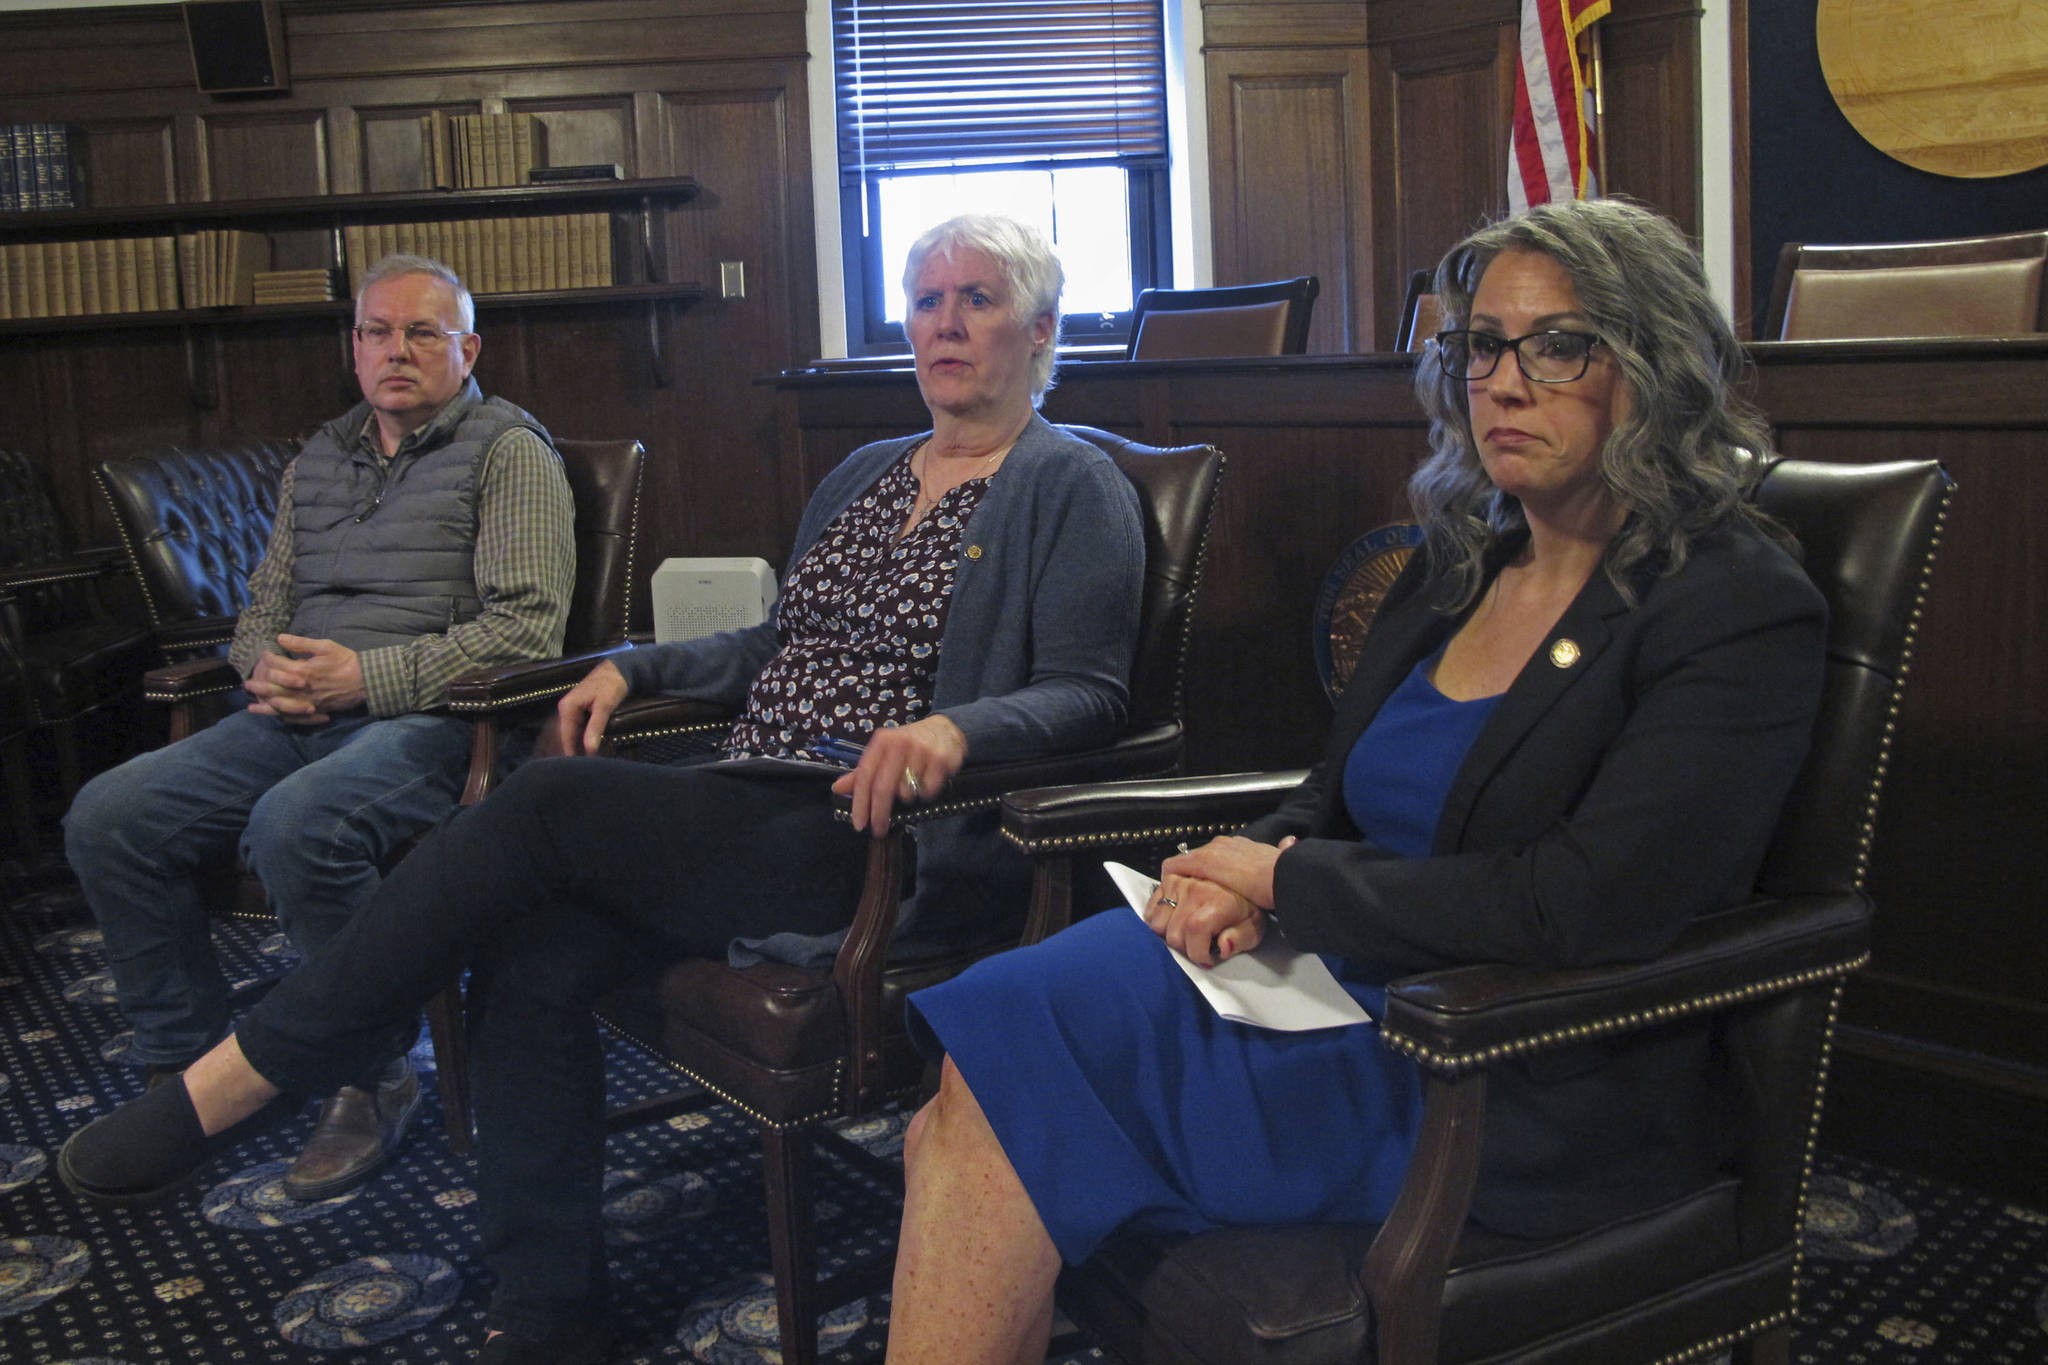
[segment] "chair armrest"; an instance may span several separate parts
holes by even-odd
[[[240,685],[241,677],[225,657],[210,657],[180,662],[149,670],[144,676],[144,694],[151,701],[175,703],[232,689]]]
[[[1272,811],[1282,798],[1307,776],[1307,769],[1072,785],[1010,792],[1003,800],[1003,834],[1015,844],[1032,855],[1091,846],[1157,842],[1171,838],[1196,838],[1231,832]]]
[[[912,825],[992,808],[1016,793],[1076,783],[1104,784],[1127,778],[1170,771],[1179,763],[1184,733],[1179,724],[1164,724],[1124,736],[1102,748],[1005,763],[969,764],[957,772],[935,802],[902,808],[892,815],[892,824]],[[835,805],[842,818],[850,813],[851,798],[835,797]]]
[[[0,592],[42,584],[94,578],[111,573],[127,571],[129,566],[124,551],[118,546],[79,550],[68,556],[0,570]]]
[[[1383,1039],[1425,1068],[1447,1075],[1552,1048],[1639,1030],[1846,974],[1868,960],[1873,908],[1861,892],[1760,900],[1694,920],[1669,951],[1651,962],[1565,970],[1482,964],[1417,975],[1390,984]]]
[[[661,695],[631,697],[614,711],[606,730],[606,741],[615,749],[628,749],[653,739],[675,734],[728,728],[737,716],[733,709],[718,702]]]
[[[550,700],[566,693],[606,658],[623,652],[631,646],[622,644],[580,655],[522,663],[466,675],[449,684],[446,707],[453,714],[472,717],[482,713],[496,713],[545,699]]]
[[[155,628],[154,638],[160,650],[169,655],[197,649],[212,649],[228,643],[232,640],[238,616],[223,615],[196,618]]]

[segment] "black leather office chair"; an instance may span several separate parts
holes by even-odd
[[[1752,902],[1697,920],[1669,953],[1647,964],[1561,971],[1474,965],[1405,979],[1390,986],[1383,1041],[1414,1059],[1425,1080],[1425,1114],[1414,1162],[1385,1224],[1236,1228],[1185,1238],[1125,1237],[1062,1277],[1061,1301],[1072,1317],[1127,1365],[1246,1365],[1250,1362],[1506,1365],[1695,1359],[1732,1346],[1741,1361],[1788,1361],[1804,1199],[1841,979],[1867,960],[1872,907],[1861,887],[1894,718],[1950,486],[1934,462],[1854,465],[1783,461],[1763,481],[1758,501],[1802,538],[1808,572],[1831,605],[1824,695],[1811,753],[1786,807]],[[1716,1019],[1745,1084],[1748,1125],[1738,1153],[1718,1181],[1675,1202],[1547,1242],[1504,1237],[1467,1224],[1491,1066],[1703,1014]],[[1068,913],[1059,892],[1072,851],[1224,833],[1268,812],[1301,772],[1047,790],[1005,798],[1005,832],[1042,858],[1055,928]]]

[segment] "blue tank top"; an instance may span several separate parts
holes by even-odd
[[[1441,653],[1419,663],[1387,700],[1353,746],[1344,768],[1342,793],[1347,812],[1367,842],[1405,859],[1429,856],[1448,792],[1471,746],[1500,700],[1499,695],[1462,702],[1443,697],[1429,677]],[[1378,964],[1324,955],[1332,970],[1376,1020],[1384,1015],[1384,983],[1399,973]]]

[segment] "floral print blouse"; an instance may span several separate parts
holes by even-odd
[[[787,577],[776,614],[780,649],[752,683],[746,709],[725,743],[728,755],[798,755],[827,736],[858,743],[882,725],[905,725],[928,714],[965,525],[989,484],[987,477],[970,480],[945,493],[907,535],[897,535],[917,502],[918,481],[910,466],[919,446],[915,446],[829,524]]]

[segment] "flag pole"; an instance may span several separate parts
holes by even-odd
[[[1586,28],[1588,82],[1592,107],[1591,121],[1597,175],[1596,190],[1601,195],[1607,194],[1609,184],[1604,115],[1604,68],[1600,25],[1596,22]]]

